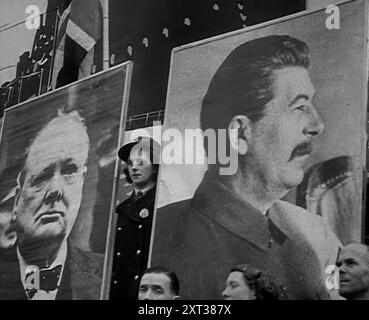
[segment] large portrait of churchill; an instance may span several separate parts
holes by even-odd
[[[0,299],[58,300],[93,299],[106,299],[110,259],[108,254],[112,239],[109,235],[113,221],[112,214],[115,203],[118,168],[116,153],[124,130],[123,125],[130,81],[131,63],[126,63],[6,110],[1,136],[0,153],[0,232]]]
[[[367,2],[358,0],[339,4],[333,11],[338,12],[339,26],[332,27],[332,11],[321,10],[305,12],[174,49],[172,56],[162,143],[163,148],[156,203],[153,240],[151,250],[151,266],[163,266],[177,273],[181,286],[181,295],[186,299],[229,299],[225,285],[228,274],[235,266],[247,264],[268,274],[283,288],[288,299],[339,299],[336,286],[330,282],[341,246],[354,241],[362,242],[363,196],[363,175],[365,163],[367,93]]]

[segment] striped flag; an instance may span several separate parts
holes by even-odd
[[[68,22],[66,31],[67,35],[83,48],[84,48],[86,52],[90,51],[101,37],[102,33],[102,9],[99,0],[73,0],[71,4],[70,12],[70,16]]]
[[[67,24],[69,19],[71,5],[69,5],[64,11],[61,16],[59,21],[59,25],[57,35],[57,40],[55,48],[55,53],[53,69],[53,73],[52,77],[51,84],[52,89],[55,89],[58,75],[63,66],[64,59],[64,55],[65,41]]]
[[[58,41],[57,44],[54,65],[54,70],[52,82],[52,88],[56,88],[70,83],[91,74],[94,52],[94,48],[96,44],[102,37],[102,8],[99,0],[72,0],[68,8],[64,11],[59,23]]]

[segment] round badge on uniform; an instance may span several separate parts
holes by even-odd
[[[145,208],[141,210],[139,214],[140,217],[143,218],[147,218],[149,215],[149,210]]]

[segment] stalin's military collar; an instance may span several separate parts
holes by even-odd
[[[207,172],[196,192],[190,204],[201,213],[230,232],[251,243],[263,250],[267,250],[275,242],[280,245],[287,239],[287,235],[282,230],[281,222],[276,216],[273,207],[265,215],[249,203],[232,192],[227,186]]]
[[[152,211],[154,202],[155,201],[156,187],[153,187],[140,197],[136,201],[136,196],[134,190],[131,194],[130,197],[117,206],[116,211],[118,214],[122,214],[133,220],[139,222],[143,219],[145,219],[152,215]],[[143,214],[139,214],[143,210],[145,210]]]

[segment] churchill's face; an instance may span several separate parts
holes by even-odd
[[[313,98],[315,91],[307,70],[301,67],[286,67],[280,70],[274,71],[274,97],[266,106],[263,118],[253,124],[251,138],[246,156],[247,168],[252,170],[255,177],[270,190],[289,189],[298,185],[302,180],[304,172],[304,167],[313,149],[313,139],[323,132],[323,124],[313,104]]]
[[[82,191],[86,170],[86,164],[89,146],[88,137],[85,129],[71,122],[60,123],[47,127],[36,139],[30,147],[23,174],[23,182],[17,196],[15,210],[17,217],[18,232],[20,243],[38,240],[61,240],[68,235],[76,219],[82,198]]]

